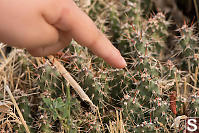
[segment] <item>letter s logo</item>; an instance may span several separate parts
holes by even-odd
[[[196,121],[197,123],[196,119],[188,119],[187,123],[188,121],[188,125],[187,130],[191,132],[193,132],[197,130],[197,128]]]

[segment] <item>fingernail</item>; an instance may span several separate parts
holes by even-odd
[[[121,62],[122,66],[126,67],[127,65],[127,64],[124,58],[121,56]]]

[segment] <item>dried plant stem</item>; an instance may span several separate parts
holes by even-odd
[[[188,83],[187,84],[187,85],[198,91],[199,91],[199,88],[195,87],[192,85]]]
[[[119,131],[119,126],[120,128],[119,123],[120,125],[119,121],[120,123],[118,111],[117,109],[116,111],[117,123],[116,128],[117,126],[116,131],[118,133]]]
[[[108,129],[110,133],[125,133],[125,130],[123,122],[122,114],[121,110],[119,114],[118,110],[116,110],[116,121],[113,122],[109,121],[109,124]]]
[[[100,122],[102,126],[102,130],[105,131],[105,129],[103,125],[102,120],[100,114],[99,109],[97,109],[99,118],[100,120]]]
[[[185,76],[184,83],[184,97],[187,98],[187,80]]]
[[[188,62],[188,70],[190,74],[192,73],[191,70],[191,63],[189,58],[187,62]]]
[[[79,85],[73,78],[70,74],[59,61],[55,58],[53,57],[55,56],[48,56],[48,57],[52,64],[56,67],[58,71],[70,84],[78,94],[82,100],[88,102],[93,112],[96,112],[97,107],[94,105],[90,99]]]
[[[199,22],[199,12],[197,4],[197,1],[196,0],[192,0],[194,1],[194,3],[196,14],[198,20]]]
[[[111,121],[109,121],[109,125],[108,129],[110,133],[114,133],[114,129]],[[110,128],[109,129],[109,127],[110,127]]]
[[[10,54],[8,58],[5,59],[7,60],[3,61],[5,62],[1,64],[0,67],[0,72],[4,70],[4,69],[7,65],[8,63],[12,61],[17,52],[17,50],[15,48]]]
[[[122,113],[120,110],[120,133],[125,133],[125,130],[123,122]]]
[[[123,123],[122,114],[121,110],[119,115],[118,110],[116,110],[117,124],[117,133],[124,133],[125,132]]]
[[[0,47],[0,52],[3,57],[4,60],[6,60],[6,57],[2,49]]]
[[[195,74],[194,87],[198,88],[197,87],[197,83],[198,77],[198,68],[197,66],[195,70]],[[195,89],[193,89],[193,92],[195,92]]]
[[[184,103],[184,107],[187,108],[188,106],[188,100],[186,99],[188,99],[187,86],[187,78],[185,76],[184,83],[184,96],[185,100]],[[186,112],[186,108],[184,111]]]
[[[180,92],[178,82],[177,76],[176,72],[174,73],[175,75],[176,87],[177,97],[181,96],[180,95]]]
[[[42,64],[39,59],[39,57],[35,57],[38,67],[41,67],[42,65]]]
[[[5,84],[5,89],[8,93],[17,111],[21,121],[24,126],[24,127],[26,131],[26,133],[30,133],[29,129],[26,123],[20,110],[14,98],[14,97],[11,92],[8,86],[6,85]]]
[[[31,74],[30,69],[31,68],[27,67],[28,79],[29,81],[29,85],[30,89],[32,85],[31,82]]]

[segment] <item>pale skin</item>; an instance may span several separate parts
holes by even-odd
[[[123,68],[127,65],[125,61],[118,50],[117,50],[100,30],[98,30],[93,22],[85,13],[81,11],[73,1],[74,0],[0,0],[0,41],[12,46],[20,48],[25,48],[34,56],[46,56],[55,53],[64,48],[71,42],[72,38],[80,44],[89,48],[93,53],[102,58],[108,63],[112,66],[118,68]]]

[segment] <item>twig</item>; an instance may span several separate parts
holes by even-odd
[[[29,129],[26,123],[20,110],[11,92],[9,88],[6,84],[6,82],[4,86],[5,88],[5,89],[8,93],[17,111],[21,121],[24,126],[25,130],[26,130],[26,133],[30,133]]]
[[[88,102],[93,112],[96,112],[97,107],[94,105],[90,99],[79,85],[73,78],[70,74],[58,60],[52,56],[48,56],[48,57],[52,64],[56,67],[58,72],[65,78],[74,89],[78,94],[82,100]]]

